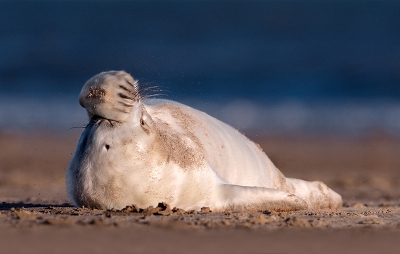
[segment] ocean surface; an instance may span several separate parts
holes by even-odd
[[[269,133],[360,135],[378,131],[400,136],[400,1],[341,1],[337,0],[305,1],[301,0],[263,1],[198,1],[194,0],[168,1],[55,1],[2,1],[0,3],[0,130],[68,132],[72,128],[85,126],[87,119],[85,112],[78,104],[78,95],[82,86],[92,76],[104,70],[126,70],[142,83],[159,86],[162,91],[161,98],[176,100],[204,111],[228,123],[244,132]]]

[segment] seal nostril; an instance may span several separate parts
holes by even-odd
[[[110,147],[107,143],[105,146],[106,150],[109,150]]]

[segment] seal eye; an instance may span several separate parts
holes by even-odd
[[[109,150],[110,146],[111,145],[106,144],[105,147],[107,151]]]
[[[140,121],[140,125],[143,130],[148,134],[150,134],[150,132],[148,128],[149,126],[145,123],[143,119],[141,117]]]

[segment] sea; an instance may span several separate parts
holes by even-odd
[[[88,121],[85,110],[79,106],[78,95],[84,83],[95,74],[108,70],[125,70],[145,86],[157,86],[160,91],[158,97],[178,101],[201,110],[229,124],[245,133],[311,135],[345,135],[356,136],[379,132],[400,137],[400,1],[334,0],[184,0],[164,1],[156,0],[116,1],[94,0],[88,1],[62,0],[12,1],[0,0],[0,131],[51,131],[57,133],[67,133],[76,128],[84,127]]]

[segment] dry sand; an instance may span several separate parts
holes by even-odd
[[[400,253],[400,140],[386,135],[372,135],[360,138],[326,137],[294,137],[252,136],[253,140],[259,144],[286,176],[311,180],[322,180],[344,197],[344,206],[341,210],[315,212],[305,211],[282,213],[267,211],[256,213],[211,213],[206,209],[202,211],[172,212],[165,208],[140,212],[128,211],[105,211],[71,207],[65,189],[65,171],[74,150],[80,130],[59,134],[30,134],[0,133],[0,143],[2,150],[0,157],[0,253],[107,253],[291,253]]]

